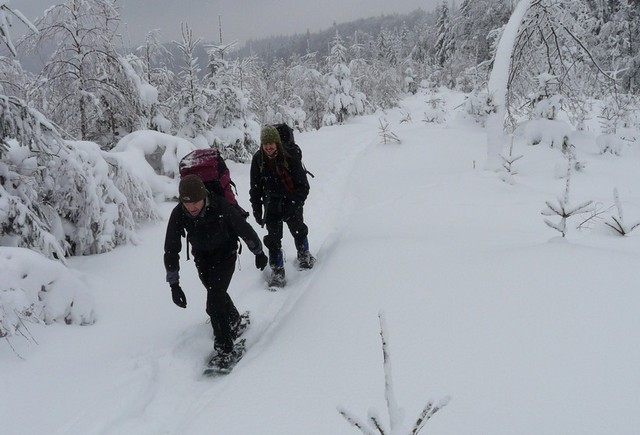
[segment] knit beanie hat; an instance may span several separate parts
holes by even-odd
[[[268,125],[263,128],[261,134],[261,145],[267,144],[269,143],[273,143],[277,145],[281,145],[281,139],[277,129],[275,127]]]
[[[200,177],[194,174],[190,174],[181,179],[179,186],[179,200],[182,202],[197,202],[206,198],[207,194],[207,191]]]

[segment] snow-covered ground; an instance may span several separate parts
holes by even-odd
[[[312,271],[300,272],[294,269],[295,250],[290,235],[284,237],[290,286],[276,293],[268,292],[248,250],[244,250],[229,291],[240,310],[251,310],[253,323],[247,333],[248,353],[229,376],[215,379],[201,378],[202,365],[214,342],[204,309],[205,293],[184,254],[181,276],[188,303],[186,311],[173,306],[162,263],[165,223],[173,203],[159,206],[165,221],[139,229],[141,242],[106,254],[71,259],[69,263],[94,297],[96,322],[92,325],[27,325],[34,340],[12,338],[15,353],[5,342],[0,348],[0,434],[279,434],[359,434],[337,411],[338,405],[365,421],[370,408],[387,424],[379,313],[385,315],[396,400],[404,409],[405,434],[429,399],[452,398],[427,424],[422,433],[446,435],[637,434],[640,423],[640,229],[622,238],[604,224],[617,214],[612,193],[617,187],[628,225],[640,221],[640,143],[628,145],[621,156],[600,155],[592,133],[574,133],[572,140],[584,169],[571,175],[570,201],[576,204],[592,199],[601,213],[575,229],[589,214],[569,218],[567,238],[545,225],[541,210],[564,194],[566,161],[558,149],[525,145],[526,138],[516,137],[513,154],[523,154],[511,184],[482,168],[487,155],[486,136],[481,128],[450,109],[444,124],[423,123],[426,95],[408,98],[401,109],[355,119],[346,124],[297,135],[307,168],[315,174],[305,212],[310,229],[311,248],[319,260]],[[248,207],[248,165],[229,164],[243,206]],[[384,116],[403,144],[380,144],[379,118]],[[461,96],[447,95],[449,108],[460,105]],[[409,112],[413,121],[399,122]]]

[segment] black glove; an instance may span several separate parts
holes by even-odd
[[[256,222],[256,223],[262,227],[264,226],[264,222],[262,216],[262,207],[254,207],[253,210],[253,215]]]
[[[187,302],[186,297],[184,293],[179,284],[175,283],[177,284],[171,284],[171,290],[173,302],[178,306],[182,308],[186,308]]]
[[[258,269],[263,270],[264,270],[268,263],[268,257],[263,253],[265,252],[261,252],[255,256],[255,264]]]

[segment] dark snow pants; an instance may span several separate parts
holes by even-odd
[[[227,291],[235,270],[235,264],[237,255],[235,253],[230,257],[217,262],[215,258],[201,255],[195,258],[195,262],[199,277],[207,291],[206,312],[210,317],[213,330],[215,343],[213,348],[228,352],[232,350],[234,337],[233,326],[239,321],[239,313]]]
[[[308,235],[308,227],[304,222],[302,205],[297,205],[293,207],[287,207],[286,202],[283,207],[277,208],[273,208],[269,207],[267,210],[265,223],[268,234],[264,237],[263,241],[269,253],[270,264],[273,264],[282,246],[283,228],[283,222],[287,224],[288,228],[294,239],[296,248],[300,250],[304,243]]]

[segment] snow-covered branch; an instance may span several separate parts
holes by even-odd
[[[622,204],[620,200],[619,195],[617,188],[614,188],[614,202],[618,212],[618,216],[611,216],[611,222],[605,222],[605,224],[614,230],[619,234],[623,236],[627,235],[637,227],[640,226],[640,221],[631,225],[627,225],[624,218]]]
[[[368,420],[373,428],[369,428],[365,423],[342,407],[337,408],[338,412],[353,426],[357,428],[365,435],[401,435],[406,434],[417,435],[431,417],[449,402],[450,398],[446,397],[436,405],[430,400],[418,417],[415,423],[410,429],[404,426],[404,409],[398,406],[396,401],[391,366],[391,356],[389,350],[388,338],[386,322],[384,315],[381,311],[379,315],[381,343],[382,341],[383,364],[385,380],[385,399],[387,406],[387,411],[389,418],[389,430],[385,428],[375,409],[370,409],[368,413]]]

